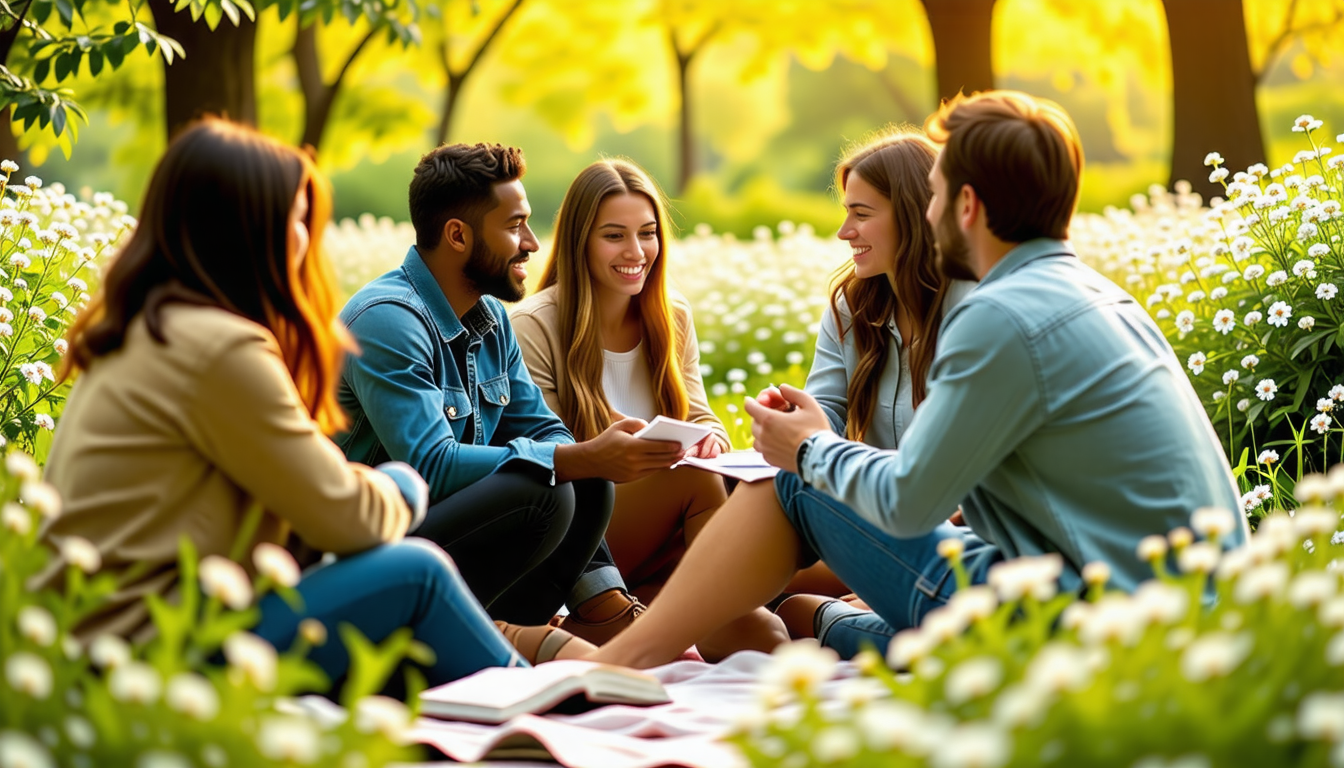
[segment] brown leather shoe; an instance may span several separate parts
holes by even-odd
[[[547,625],[529,626],[515,625],[500,621],[494,621],[496,626],[508,641],[526,661],[534,665],[554,660],[564,647],[577,640],[575,636],[567,631],[558,627]],[[592,647],[580,640],[579,645]]]
[[[636,598],[618,588],[603,593],[585,602],[561,621],[559,628],[595,645],[601,646],[631,624],[636,618],[647,610],[646,606]]]

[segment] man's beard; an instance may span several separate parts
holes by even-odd
[[[529,254],[519,253],[510,258],[502,258],[494,254],[480,238],[473,243],[473,249],[463,269],[464,275],[479,294],[493,296],[505,302],[518,302],[526,295],[526,285],[512,276],[511,269],[513,264],[527,260]]]
[[[978,281],[978,276],[970,269],[970,251],[969,244],[965,236],[956,225],[953,206],[949,205],[944,210],[933,230],[937,254],[936,265],[943,275],[952,280],[961,280]]]

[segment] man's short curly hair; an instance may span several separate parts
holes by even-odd
[[[479,227],[484,215],[499,203],[493,188],[495,184],[516,180],[526,172],[522,149],[502,145],[481,143],[470,145],[460,143],[441,146],[424,155],[416,166],[409,190],[409,213],[416,233],[417,247],[422,251],[434,249],[439,245],[445,225],[452,219],[459,219],[474,229]]]

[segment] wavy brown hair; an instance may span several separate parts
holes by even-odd
[[[610,407],[602,389],[603,347],[594,290],[588,266],[587,243],[601,202],[611,195],[640,194],[648,198],[655,212],[659,250],[638,299],[645,353],[659,414],[685,420],[690,406],[681,371],[681,339],[672,315],[665,279],[667,214],[662,195],[655,183],[634,163],[621,159],[603,159],[583,169],[570,186],[557,215],[551,254],[541,281],[542,288],[556,286],[562,344],[567,345],[567,380],[559,382],[560,417],[579,441],[594,438],[611,424]]]
[[[842,338],[852,331],[858,362],[847,384],[847,439],[862,441],[874,413],[881,375],[887,364],[890,346],[887,325],[896,319],[898,308],[904,308],[912,327],[911,337],[903,340],[908,351],[915,407],[921,403],[926,393],[926,380],[934,354],[947,280],[935,266],[933,231],[924,217],[932,194],[927,179],[938,154],[935,145],[916,129],[900,128],[887,131],[847,152],[835,171],[837,188],[843,191],[854,173],[891,200],[898,244],[892,258],[892,279],[859,279],[852,262],[840,268],[835,276],[829,302]],[[852,315],[848,327],[843,323],[838,302],[843,297]]]
[[[136,231],[106,271],[102,287],[67,332],[70,349],[62,375],[73,375],[123,346],[130,326],[142,313],[152,338],[164,344],[163,309],[171,302],[219,307],[264,326],[276,337],[283,358],[307,410],[323,430],[329,434],[345,427],[346,419],[335,398],[335,388],[344,351],[351,345],[348,334],[338,325],[333,274],[319,243],[331,213],[331,196],[326,181],[306,155],[249,128],[212,117],[190,124],[172,141],[154,171],[145,194]],[[300,190],[307,194],[309,247],[301,261],[289,252],[289,218]]]

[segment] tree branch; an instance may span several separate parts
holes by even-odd
[[[442,45],[445,70],[449,75],[455,75],[458,82],[464,81],[481,59],[499,33],[511,17],[518,9],[523,4],[524,0],[514,0],[499,20],[494,26],[472,56],[468,64],[461,72],[452,73],[451,64],[448,58],[448,47],[446,41]]]
[[[1310,33],[1329,29],[1344,21],[1344,7],[1337,5],[1333,17],[1327,21],[1308,24],[1294,28],[1291,23],[1298,0],[1290,0],[1283,27],[1280,32],[1269,45],[1264,59],[1259,69],[1253,72],[1257,86],[1261,84],[1293,42]]]
[[[21,31],[25,25],[24,19],[32,4],[32,0],[27,0],[17,14],[12,12],[9,8],[5,6],[5,15],[13,19],[13,26],[0,33],[0,63],[7,63],[9,54]]]

